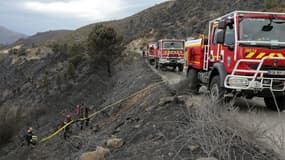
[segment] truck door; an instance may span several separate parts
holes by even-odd
[[[221,48],[220,55],[221,53],[221,61],[223,61],[227,72],[229,73],[234,66],[234,49],[236,44],[235,43],[235,29],[233,25],[231,26],[228,25],[226,28],[225,34],[225,38],[224,43]]]
[[[218,30],[219,30],[217,26],[218,26],[217,24],[213,24],[211,34],[210,49],[209,53],[210,61],[212,62],[216,62],[220,60],[220,44],[217,43],[217,36]]]

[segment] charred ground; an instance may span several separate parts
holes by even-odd
[[[13,86],[17,84],[15,94],[12,90],[2,101],[2,108],[9,105],[6,117],[14,115],[10,108],[18,109],[16,120],[6,124],[7,129],[17,123],[19,129],[14,130],[17,136],[13,136],[11,140],[2,147],[0,151],[1,155],[0,159],[78,159],[82,153],[95,150],[96,146],[104,146],[107,139],[114,136],[123,139],[124,144],[121,148],[112,150],[105,159],[193,159],[211,156],[220,159],[270,159],[277,159],[273,152],[262,145],[258,140],[257,133],[249,129],[240,127],[233,117],[228,118],[219,113],[230,113],[221,110],[209,109],[206,102],[204,107],[199,109],[204,99],[196,96],[186,95],[177,95],[176,91],[164,84],[135,96],[115,107],[102,113],[95,118],[91,120],[91,126],[80,131],[77,125],[72,126],[72,135],[70,139],[63,141],[62,134],[49,141],[33,148],[25,146],[21,137],[26,127],[30,125],[34,126],[35,132],[40,138],[54,131],[56,127],[64,118],[64,113],[73,112],[73,105],[83,101],[95,111],[106,105],[114,102],[161,80],[145,63],[140,56],[131,55],[113,62],[114,70],[113,74],[110,78],[104,68],[97,67],[90,65],[85,59],[75,72],[79,75],[62,82],[60,90],[54,81],[56,76],[49,76],[49,85],[45,87],[39,87],[28,85],[29,81],[21,82],[25,74],[14,71],[10,73],[6,73],[5,77],[16,75],[15,81],[8,82]],[[27,73],[34,73],[34,80],[46,74],[46,70],[40,71],[35,66],[45,65],[48,69],[49,75],[53,75],[51,70],[62,63],[59,55],[50,55],[51,57],[27,64],[23,63],[22,71],[30,71]],[[5,66],[17,67],[11,64],[11,59],[4,59]],[[6,84],[1,86],[7,91]],[[32,80],[36,84],[42,81]],[[187,93],[186,89],[183,94]]]

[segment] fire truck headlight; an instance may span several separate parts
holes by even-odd
[[[159,61],[159,63],[167,63],[169,61],[166,59],[160,58]]]
[[[237,77],[230,77],[228,82],[230,86],[237,86],[235,87],[248,86],[249,84],[249,82],[247,78]]]
[[[260,82],[256,81],[252,81],[250,84],[250,87],[253,88],[257,89],[262,88],[262,84]]]
[[[183,59],[178,60],[179,63],[185,63],[185,60]]]

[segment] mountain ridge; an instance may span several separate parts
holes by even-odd
[[[23,45],[27,47],[31,47],[35,45],[39,45],[44,42],[48,41],[52,41],[62,36],[64,36],[69,33],[73,31],[71,30],[49,30],[51,31],[39,32],[31,36],[27,37],[23,39],[20,39],[13,43],[12,46],[19,45]]]
[[[0,25],[0,44],[6,45],[4,44],[10,44],[18,40],[18,39],[27,37],[27,35],[25,35],[25,34],[13,31],[5,27]]]
[[[191,0],[178,0],[176,1],[167,1],[149,8],[131,16],[119,20],[96,23],[90,24],[77,29],[64,37],[60,37],[59,41],[63,43],[72,43],[80,41],[85,42],[87,39],[88,35],[96,24],[101,24],[113,27],[124,36],[126,42],[128,42],[139,37],[151,37],[157,40],[163,38],[185,38],[194,34],[206,33],[208,21],[235,10],[266,11],[266,3],[258,0],[247,1],[245,0],[214,0],[210,1],[204,0],[199,1]]]

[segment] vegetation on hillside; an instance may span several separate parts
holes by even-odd
[[[119,35],[117,33],[113,28],[102,25],[96,25],[91,32],[88,37],[87,47],[88,49],[88,54],[94,58],[95,63],[99,63],[102,62],[106,64],[107,70],[110,75],[111,75],[111,61],[115,59],[121,53],[122,49],[121,47],[122,37]]]

